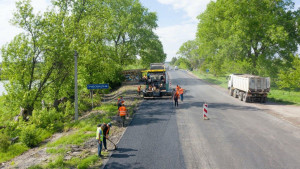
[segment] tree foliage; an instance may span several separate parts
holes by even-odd
[[[205,66],[210,68],[217,75],[228,73],[242,73],[238,71],[245,73],[258,74],[258,75],[276,77],[280,70],[291,65],[293,55],[297,50],[297,46],[299,43],[299,9],[294,11],[294,3],[290,0],[255,0],[251,1],[245,0],[238,1],[234,0],[219,0],[208,3],[207,10],[198,16],[199,21],[196,39],[198,49],[197,58],[205,60]],[[193,48],[186,48],[188,41],[178,52],[184,55],[193,63],[194,61],[187,54]]]
[[[81,93],[86,91],[86,85],[96,83],[108,83],[112,86],[119,83],[122,79],[120,73],[123,67],[137,61],[137,55],[145,66],[152,62],[161,62],[165,60],[166,56],[163,51],[162,45],[157,36],[153,31],[157,26],[156,22],[157,20],[156,14],[148,11],[138,0],[118,0],[114,1],[108,0],[56,0],[52,1],[52,5],[46,12],[35,14],[29,0],[23,0],[16,3],[17,10],[11,22],[16,26],[23,29],[23,33],[19,34],[9,43],[1,48],[2,55],[3,59],[2,72],[4,76],[9,78],[9,83],[6,87],[8,93],[6,99],[15,113],[21,106],[29,116],[32,114],[33,110],[42,108],[42,99],[48,106],[58,108],[59,100],[65,97],[72,101],[74,96],[74,53],[78,52],[78,76],[79,88]]]

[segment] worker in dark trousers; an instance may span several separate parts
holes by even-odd
[[[141,86],[142,85],[138,86],[137,92],[138,94],[138,96],[140,96],[141,90]]]
[[[106,138],[107,139],[108,139],[109,131],[112,125],[111,124],[111,123],[106,124],[105,122],[102,126],[103,132],[103,141],[104,151],[108,151],[107,148]]]
[[[126,126],[125,125],[125,120],[126,116],[125,118],[126,114],[128,117],[127,110],[124,104],[123,103],[119,109],[118,115],[119,115],[121,119],[122,127]]]
[[[103,157],[102,153],[101,155],[102,146],[103,138],[103,134],[102,125],[100,124],[98,124],[97,127],[96,137],[98,149],[98,157]]]
[[[175,103],[175,108],[177,106],[178,107],[179,91],[176,91],[174,94],[173,98]]]
[[[118,109],[119,111],[119,109],[124,102],[125,102],[123,98],[123,96],[122,96],[119,98],[118,99],[117,103]]]

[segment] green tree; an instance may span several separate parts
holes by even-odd
[[[277,85],[281,88],[295,89],[299,89],[300,87],[300,59],[298,55],[297,55],[293,57],[293,61],[291,67],[288,68],[284,70],[281,70],[278,76],[279,76],[279,78],[277,82]]]
[[[173,65],[176,63],[177,59],[177,57],[173,57],[171,60],[170,64]]]
[[[177,53],[180,57],[184,57],[188,59],[190,61],[192,69],[193,68],[197,68],[200,64],[200,59],[198,58],[199,56],[199,51],[198,47],[199,47],[196,41],[194,40],[190,40],[186,42],[182,44],[182,45]]]
[[[270,0],[256,0],[252,1],[242,0],[237,3],[235,0],[216,0],[218,1],[209,3],[205,12],[198,16],[199,21],[197,35],[197,39],[199,46],[200,54],[200,58],[210,59],[216,67],[221,65],[215,63],[216,61],[224,63],[227,61],[232,61],[237,63],[247,61],[252,68],[249,73],[264,75],[276,76],[283,63],[289,64],[292,61],[290,55],[297,51],[297,45],[299,42],[298,33],[296,27],[296,21],[299,16],[299,12],[293,10],[294,3],[290,0],[283,1],[283,0],[274,1]],[[231,68],[229,67],[222,72],[230,72]],[[207,64],[210,64],[209,60],[206,60]]]

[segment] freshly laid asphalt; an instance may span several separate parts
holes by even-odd
[[[183,169],[185,168],[179,138],[177,125],[176,121],[175,110],[172,105],[172,100],[145,100],[140,106],[138,111],[118,144],[118,149],[113,153],[105,167],[105,169],[126,169],[130,168],[139,169],[155,169],[162,168]]]
[[[300,129],[297,127],[283,120],[268,114],[266,110],[257,108],[250,103],[245,103],[238,100],[202,81],[191,76],[187,72],[181,71],[170,71],[169,73],[174,88],[177,83],[185,89],[184,102],[179,102],[179,108],[174,108],[171,100],[148,100],[143,102],[132,122],[128,127],[122,138],[118,144],[118,150],[114,152],[104,168],[111,169],[109,168],[160,169],[209,168],[232,169],[248,168],[251,169],[300,169]],[[204,102],[208,103],[208,112],[210,120],[202,120],[202,107]]]

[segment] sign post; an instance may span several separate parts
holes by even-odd
[[[92,110],[93,108],[93,89],[108,89],[109,88],[109,84],[88,84],[87,87],[87,89],[91,90],[92,97],[91,95],[92,101]]]

